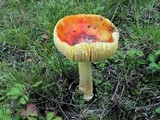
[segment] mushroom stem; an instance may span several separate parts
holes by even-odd
[[[91,62],[80,62],[78,63],[79,69],[79,77],[80,75],[79,90],[82,94],[83,92],[83,96],[84,100],[88,101],[92,99],[93,95],[93,86],[92,77],[91,66]]]

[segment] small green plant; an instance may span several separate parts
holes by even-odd
[[[25,95],[24,90],[24,85],[16,83],[15,86],[11,87],[11,89],[7,92],[7,96],[11,98],[10,99],[14,100],[17,99],[18,99],[19,103],[22,104],[26,104],[29,100],[29,99],[27,95]]]
[[[58,116],[57,115],[56,117],[54,112],[48,112],[46,117],[47,119],[48,120],[62,120],[62,118]]]
[[[130,48],[126,53],[124,51],[120,50],[118,50],[113,60],[114,60],[114,62],[118,64],[124,68],[129,67],[131,69],[136,69],[136,67],[140,66],[138,65],[143,65],[147,63],[145,59],[145,58],[144,54],[142,50],[138,50],[134,48]]]
[[[10,119],[12,111],[11,113],[11,111],[9,105],[6,104],[4,108],[4,106],[0,106],[1,110],[0,108],[0,120],[6,120],[4,119],[9,120]]]
[[[160,106],[156,108],[155,111],[160,114]]]
[[[148,58],[149,64],[148,69],[152,70],[152,72],[155,72],[160,70],[160,50],[156,50],[158,51],[155,51],[149,54]]]
[[[141,58],[144,56],[143,51],[131,48],[127,53],[128,57],[127,58],[130,63],[131,65],[132,63],[132,65],[136,63],[139,64],[146,64],[145,60]]]

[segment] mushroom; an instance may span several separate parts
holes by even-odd
[[[103,60],[113,56],[116,51],[118,47],[118,45],[119,33],[117,29],[111,21],[99,15],[89,14],[79,14],[77,15],[70,15],[65,17],[60,20],[59,20],[54,29],[54,43],[58,50],[63,54],[69,59],[78,62],[80,80],[79,85],[79,91],[84,94],[83,95],[84,100],[88,101],[92,99],[93,95],[93,84],[92,80],[91,63],[92,62]]]

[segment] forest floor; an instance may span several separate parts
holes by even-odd
[[[160,0],[0,0],[0,119],[4,120],[11,119],[18,120],[22,119],[33,120],[103,120],[160,120]],[[55,48],[53,41],[53,32],[55,24],[62,18],[65,16],[73,14],[83,14],[97,14],[109,19],[115,24],[120,34],[119,47],[114,56],[104,61],[96,62],[92,62],[92,67],[94,86],[94,96],[92,100],[88,102],[84,102],[82,95],[77,92],[77,88],[79,79],[77,62],[74,62],[67,59]]]

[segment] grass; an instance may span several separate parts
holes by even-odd
[[[26,119],[45,119],[50,120],[48,116],[52,119],[80,120],[84,119],[89,120],[143,120],[158,120],[160,117],[160,64],[160,24],[160,18],[159,14],[160,10],[160,4],[158,0],[148,0],[144,1],[132,0],[44,0],[4,0],[0,2],[0,77],[0,109],[0,118],[10,119],[11,118],[18,120],[22,117]],[[82,96],[77,93],[78,77],[78,72],[77,63],[67,60],[64,56],[60,54],[54,46],[53,39],[53,29],[58,20],[67,15],[81,13],[89,14],[89,13],[101,15],[111,20],[117,27],[120,33],[119,48],[114,57],[107,60],[93,63],[92,66],[94,82],[94,91],[95,95],[92,101],[86,103],[83,101]],[[23,110],[25,114],[21,115]],[[53,113],[56,116],[52,117]]]

